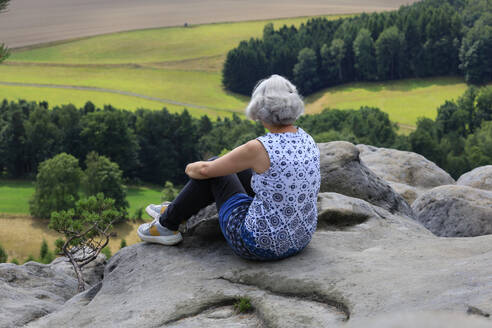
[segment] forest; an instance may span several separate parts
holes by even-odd
[[[282,75],[293,81],[305,97],[321,89],[353,81],[380,81],[416,77],[424,77],[450,75],[463,75],[467,83],[479,85],[492,81],[492,0],[424,0],[401,8],[396,11],[366,14],[331,21],[323,18],[312,19],[298,28],[291,26],[284,26],[276,30],[271,23],[265,26],[262,38],[243,41],[235,48],[228,52],[223,68],[222,77],[223,84],[226,89],[246,95],[250,94],[257,81],[273,73]]]
[[[11,102],[4,100],[0,105],[0,171],[2,177],[15,178],[35,178],[40,163],[60,153],[70,154],[78,159],[81,167],[85,169],[86,158],[92,151],[105,156],[118,165],[126,182],[130,184],[148,183],[162,186],[167,180],[179,185],[187,180],[183,169],[188,163],[222,153],[267,132],[260,123],[242,119],[238,116],[211,121],[207,116],[193,118],[186,110],[179,114],[171,114],[164,108],[158,111],[143,109],[133,112],[108,106],[98,108],[88,101],[81,109],[71,105],[51,107],[45,102],[36,103],[23,101]],[[365,107],[351,110],[328,109],[319,114],[301,116],[296,124],[312,135],[317,142],[340,140],[411,151],[421,154],[449,172],[455,178],[475,167],[492,163],[492,91],[492,87],[475,87],[471,86],[457,101],[447,101],[438,108],[436,120],[424,118],[418,121],[416,130],[407,136],[399,134],[397,125],[389,120],[388,115],[376,108]]]

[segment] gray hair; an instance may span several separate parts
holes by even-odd
[[[282,125],[288,125],[293,124],[304,111],[304,104],[295,86],[284,77],[277,75],[273,75],[267,79],[262,80],[258,82],[253,91],[251,100],[246,109],[246,115],[249,119],[256,120],[260,120],[266,123],[277,126]]]

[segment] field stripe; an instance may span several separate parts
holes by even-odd
[[[162,98],[149,96],[126,91],[95,87],[68,85],[47,84],[29,83],[8,82],[0,81],[0,85],[12,86],[27,87],[52,88],[63,89],[67,89],[87,91],[91,91],[117,94],[136,97],[148,100],[156,101],[161,103],[193,108],[199,109],[230,112],[233,113],[238,113],[237,111],[230,109],[217,108],[198,105],[180,102],[169,99]]]

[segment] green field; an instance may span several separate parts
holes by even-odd
[[[269,22],[273,22],[277,28],[284,25],[293,25],[298,26],[310,18],[304,17],[295,18],[227,23],[207,24],[188,27],[179,27],[148,29],[108,34],[66,42],[51,46],[46,46],[13,53],[10,60],[14,61],[75,64],[98,64],[159,63],[173,61],[179,61],[220,55],[224,55],[241,41],[262,36],[264,25]],[[351,15],[339,16],[324,16],[331,20]]]
[[[22,99],[27,100],[46,100],[50,105],[57,105],[71,103],[80,108],[89,100],[97,106],[101,108],[105,105],[111,105],[116,108],[134,110],[142,108],[158,110],[166,107],[169,112],[174,113],[179,113],[183,111],[183,106],[174,105],[169,103],[149,100],[131,96],[121,95],[104,92],[77,90],[50,88],[28,87],[9,86],[0,85],[0,99],[18,100]],[[197,117],[207,115],[211,118],[222,117],[230,117],[233,112],[208,109],[204,109],[188,107],[187,108],[191,115]]]
[[[29,215],[29,200],[34,192],[34,181],[18,180],[0,180],[0,213]],[[160,203],[160,193],[162,188],[158,187],[134,187],[132,186],[127,188],[127,199],[130,205],[129,211],[129,215],[132,216],[138,208],[143,208],[151,203]]]
[[[220,116],[230,116],[234,112],[242,114],[248,101],[247,97],[225,91],[221,84],[221,69],[226,53],[241,41],[253,37],[261,37],[263,28],[267,21],[210,24],[194,26],[151,29],[109,34],[16,50],[0,69],[0,82],[40,84],[46,86],[8,86],[0,84],[0,99],[40,101],[47,100],[51,106],[70,103],[80,106],[89,100],[99,106],[110,104],[118,108],[133,110],[140,108],[159,109],[166,106],[171,112],[180,112],[185,106],[194,117],[206,114],[213,118]],[[419,116],[435,118],[436,108],[449,99],[456,99],[467,88],[461,78],[436,78],[367,83],[353,83],[324,90],[306,98],[306,113],[316,113],[325,108],[356,109],[364,105],[375,106],[388,113],[391,120],[399,123],[405,132],[412,131]],[[271,21],[278,27],[287,24],[299,25],[309,18],[291,18]],[[56,86],[72,86],[90,88],[90,90],[78,90],[62,88]],[[330,20],[341,16],[328,16]]]
[[[436,109],[447,100],[456,99],[468,88],[461,78],[453,77],[443,77],[441,78],[412,79],[384,82],[360,83],[353,83],[324,90],[306,98],[307,105],[306,113],[319,113],[325,108],[350,109],[357,109],[363,106],[377,107],[389,114],[390,120],[406,125],[413,126],[419,117],[427,117],[435,120],[437,113]]]
[[[0,67],[0,75],[2,81],[21,83],[34,83],[105,88],[135,93],[153,97],[165,98],[188,104],[205,106],[212,108],[240,111],[246,104],[246,97],[229,94],[224,92],[221,86],[221,73],[213,72],[185,71],[162,69],[143,68],[135,69],[124,67],[103,68],[97,67],[59,67],[37,66],[15,66],[5,65]]]
[[[29,200],[34,192],[34,182],[23,180],[0,180],[0,243],[8,253],[9,259],[16,258],[21,261],[25,259],[30,255],[37,256],[43,239],[48,241],[50,248],[53,248],[53,242],[61,236],[48,228],[49,220],[44,220],[32,218],[29,214]],[[143,208],[151,203],[160,203],[160,187],[129,187],[127,193],[127,198],[130,204],[129,214],[132,218],[138,208]],[[143,222],[133,222],[129,221],[115,226],[116,237],[111,238],[110,244],[110,248],[114,254],[119,248],[121,239],[125,239],[129,245],[136,243],[140,241],[134,230]],[[151,218],[143,211],[143,220],[148,220]]]

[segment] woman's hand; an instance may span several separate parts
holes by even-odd
[[[187,165],[185,172],[191,179],[206,179],[236,173],[251,168],[257,173],[264,173],[270,166],[270,162],[268,154],[262,144],[257,140],[253,140],[236,148],[222,157],[212,161],[201,161],[192,163]]]
[[[185,171],[185,172],[190,178],[195,179],[205,179],[209,178],[201,173],[201,172],[208,162],[200,161],[192,163],[191,163],[186,166]]]

